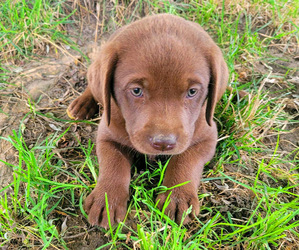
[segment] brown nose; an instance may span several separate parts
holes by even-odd
[[[166,151],[170,150],[174,148],[176,144],[176,136],[172,134],[168,135],[164,135],[161,134],[153,136],[150,140],[151,142],[151,146],[155,149],[161,151]]]

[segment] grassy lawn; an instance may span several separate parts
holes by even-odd
[[[299,175],[298,120],[298,67],[299,1],[276,0],[228,1],[213,0],[201,1],[148,1],[144,0],[122,1],[77,1],[23,0],[19,1],[5,0],[0,2],[0,114],[4,117],[14,117],[4,109],[7,99],[20,100],[26,108],[26,112],[19,112],[14,126],[4,126],[0,131],[0,139],[16,152],[17,161],[9,161],[10,157],[2,158],[0,162],[11,170],[12,179],[8,185],[0,186],[0,247],[7,249],[27,248],[34,249],[135,249],[299,249]],[[217,107],[215,118],[218,124],[219,140],[215,157],[206,167],[198,194],[201,205],[200,216],[187,226],[178,225],[157,209],[155,198],[158,193],[163,191],[162,181],[166,166],[159,162],[153,166],[146,162],[146,168],[141,171],[133,165],[127,217],[124,222],[108,230],[89,227],[83,207],[83,201],[95,186],[98,170],[93,134],[96,130],[97,120],[79,122],[69,120],[65,112],[66,105],[79,94],[75,92],[70,99],[66,92],[54,98],[51,94],[56,89],[51,90],[46,108],[41,106],[41,99],[34,100],[27,95],[26,89],[15,84],[14,79],[19,76],[18,69],[35,61],[80,53],[82,60],[74,66],[81,72],[89,65],[88,54],[77,38],[95,40],[100,39],[125,24],[133,21],[142,16],[155,13],[171,13],[199,23],[204,27],[222,49],[230,71],[230,86]],[[71,73],[63,71],[55,87],[64,90],[60,83]],[[96,27],[91,36],[84,33],[89,27]],[[56,105],[57,99],[65,105]],[[85,76],[79,79],[86,84]],[[22,98],[15,93],[23,93]],[[247,92],[245,98],[240,94]]]

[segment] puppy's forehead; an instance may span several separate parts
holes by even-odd
[[[135,74],[140,75],[140,78],[150,78],[154,81],[167,82],[174,84],[190,78],[200,77],[203,83],[208,83],[210,76],[210,68],[208,59],[215,44],[203,29],[198,25],[177,17],[167,15],[163,16],[145,18],[130,25],[124,28],[116,35],[112,38],[112,42],[117,44],[119,61],[117,65],[116,76],[123,79],[128,78]]]
[[[181,85],[184,81],[187,85],[196,82],[206,84],[209,82],[210,72],[208,63],[205,57],[200,53],[194,51],[194,48],[186,46],[185,47],[174,44],[168,47],[158,44],[140,47],[138,50],[128,50],[122,53],[116,71],[116,75],[125,82],[131,82],[136,80],[139,82],[144,79],[149,81],[144,81],[145,86],[150,81],[168,83],[174,84],[178,83]]]
[[[125,30],[123,36],[120,36],[118,42],[121,48],[119,52],[119,66],[123,68],[122,74],[123,73],[137,72],[147,74],[153,77],[158,77],[162,80],[174,80],[185,74],[194,74],[196,73],[204,78],[209,78],[209,65],[207,53],[208,49],[201,45],[200,39],[195,34],[186,36],[181,32],[176,33],[174,28],[167,32],[159,34],[150,31],[145,35],[140,32],[141,31],[135,33],[130,30],[129,35]]]

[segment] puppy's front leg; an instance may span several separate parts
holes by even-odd
[[[181,222],[183,214],[192,204],[192,212],[185,218],[184,223],[185,224],[189,223],[194,216],[199,214],[199,202],[197,193],[203,169],[205,163],[212,159],[215,152],[216,140],[209,140],[198,143],[192,146],[187,150],[181,154],[172,156],[168,164],[163,183],[164,186],[168,187],[172,187],[185,182],[190,181],[189,183],[171,190],[170,202],[165,211],[165,212],[170,218],[175,220],[178,224]],[[170,191],[158,195],[157,200],[160,200],[158,206],[161,211]]]
[[[97,154],[99,161],[99,175],[97,185],[90,195],[86,198],[84,206],[86,211],[89,215],[88,219],[91,225],[98,225],[107,229],[109,227],[106,207],[105,198],[105,193],[107,193],[110,217],[110,221],[112,225],[123,220],[125,216],[127,207],[127,201],[129,197],[130,171],[130,167],[131,165],[128,159],[115,142],[111,141],[97,140]]]

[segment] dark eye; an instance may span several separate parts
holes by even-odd
[[[131,92],[133,96],[138,97],[142,97],[143,95],[143,90],[140,88],[136,87],[136,88],[131,89]]]
[[[195,88],[191,88],[188,90],[187,97],[187,98],[191,98],[195,96],[197,94],[198,90]]]

